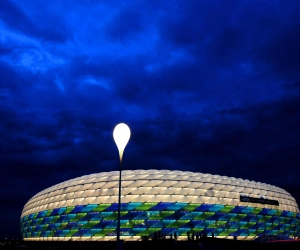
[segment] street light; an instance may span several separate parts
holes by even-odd
[[[115,128],[113,132],[113,136],[119,152],[120,161],[119,180],[119,187],[118,206],[118,210],[117,239],[117,250],[121,250],[122,248],[120,241],[120,219],[121,199],[121,177],[122,165],[122,161],[124,150],[129,140],[130,136],[130,131],[129,127],[125,124],[123,123],[119,123]]]

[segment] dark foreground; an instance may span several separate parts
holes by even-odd
[[[149,249],[156,250],[191,250],[195,249],[212,250],[246,250],[250,249],[257,250],[282,249],[286,250],[291,249],[295,249],[300,250],[300,240],[294,241],[263,242],[245,241],[239,241],[213,238],[207,238],[200,241],[178,241],[178,242],[170,240],[145,241],[135,242],[125,242],[123,250],[145,250]],[[11,241],[10,244],[0,244],[0,249],[13,249],[36,250],[42,249],[47,250],[53,249],[60,250],[80,250],[84,249],[99,250],[116,250],[116,242],[22,242],[24,241],[15,242]]]

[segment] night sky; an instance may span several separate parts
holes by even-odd
[[[124,155],[123,169],[162,169],[191,171],[229,176],[263,182],[281,187],[290,193],[300,202],[300,1],[211,0],[127,1],[23,0],[0,0],[0,233],[0,237],[20,237],[19,219],[24,205],[34,195],[44,189],[60,182],[87,174],[118,170],[118,152],[112,136],[113,129],[120,122],[128,123],[132,133]]]

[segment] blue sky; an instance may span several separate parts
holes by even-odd
[[[170,169],[194,171],[248,179],[276,185],[287,190],[299,201],[300,150],[300,31],[300,2],[295,0],[249,1],[244,0],[176,1],[58,1],[2,0],[0,4],[0,128],[1,222],[0,235],[4,237],[19,237],[19,219],[23,206],[34,194],[56,183],[83,175],[104,171],[118,170],[118,153],[112,137],[113,128],[121,121],[130,125],[132,136],[124,154],[124,169]]]

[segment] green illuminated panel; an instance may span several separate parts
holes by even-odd
[[[110,233],[115,231],[117,229],[108,229],[106,228],[101,231],[101,232],[105,234],[103,235],[106,235]]]
[[[91,221],[87,222],[86,224],[83,224],[85,225],[80,228],[84,229],[90,229],[94,227],[95,225],[99,224],[99,221]]]
[[[132,223],[128,220],[129,221],[125,221],[125,222],[121,224],[121,228],[132,228],[133,227]]]
[[[35,232],[33,236],[34,237],[40,237],[41,232]]]
[[[243,218],[247,216],[246,214],[237,214],[236,216],[229,220],[232,221],[239,221],[243,219]]]
[[[52,208],[50,211],[49,209],[44,217],[49,217],[53,211]]]
[[[77,214],[76,215],[76,216],[69,221],[73,222],[77,222],[78,221],[86,215],[86,213],[79,213]]]
[[[100,204],[96,206],[92,211],[95,212],[101,212],[110,206],[112,204]]]
[[[136,227],[137,225],[144,224],[144,220],[132,220],[131,222],[130,220],[131,226],[132,227]]]
[[[146,211],[150,209],[152,207],[158,204],[156,203],[142,203],[142,204],[134,209],[134,210],[139,211]]]
[[[248,223],[243,224],[240,228],[242,229],[246,229],[250,228],[250,224]]]
[[[261,212],[262,208],[254,208],[251,212],[251,214],[259,214]]]
[[[107,234],[103,231],[100,231],[96,233],[93,235],[96,237],[101,237],[106,235]]]
[[[68,214],[76,207],[73,206],[69,206],[71,207],[67,207],[65,211],[64,210],[63,214]]]
[[[164,211],[160,212],[158,220],[159,218],[160,220],[166,218],[166,217],[171,215],[174,214],[175,211]]]
[[[256,222],[248,222],[248,224],[250,227],[250,228],[255,225],[256,225]]]
[[[170,228],[179,228],[184,225],[188,223],[190,221],[188,220],[180,220],[176,221],[172,223],[165,227]]]
[[[150,220],[156,220],[160,219],[160,215],[159,211],[150,211],[152,212],[147,212],[147,215]]]
[[[236,229],[228,229],[226,230],[222,232],[221,231],[219,235],[222,236],[227,236],[231,234],[232,233],[236,232],[238,230]]]
[[[114,212],[104,218],[104,220],[117,220],[118,216],[118,212]],[[129,212],[125,211],[120,211],[120,217],[121,217]]]
[[[39,218],[37,221],[37,225],[40,225],[42,223],[43,219],[44,218]]]
[[[95,235],[101,231],[103,229],[99,228],[96,228],[94,229],[94,228],[89,231],[91,234],[91,235]],[[86,236],[88,235],[83,235]]]
[[[195,218],[197,220],[205,220],[214,215],[216,213],[212,212],[203,212],[203,213]]]
[[[50,231],[48,235],[48,237],[53,237],[56,231],[52,230],[54,231]]]
[[[169,227],[167,226],[175,222],[175,220],[162,220],[161,222],[164,228],[165,227]]]
[[[193,229],[188,228],[184,228],[182,229],[178,229],[176,230],[180,232],[181,230],[182,232],[181,236],[187,236],[187,231],[189,231],[193,233],[194,231],[194,233],[198,233],[203,232],[203,229],[201,228],[191,228]]]
[[[60,217],[59,215],[55,215],[57,216],[53,216],[51,222],[50,220],[50,224],[52,224],[56,222]]]
[[[265,226],[266,224],[266,229],[269,230],[273,230],[273,228],[276,228],[274,227],[276,226],[271,223],[266,223]]]
[[[202,204],[187,204],[186,206],[181,209],[184,211],[192,211],[201,205]]]
[[[281,223],[284,224],[288,222],[289,220],[289,218],[285,217],[282,221]]]
[[[141,236],[147,236],[151,235],[156,231],[160,229],[154,228],[149,228],[144,230],[143,230],[136,235]]]
[[[70,237],[73,236],[77,231],[78,233],[78,229],[71,229],[66,235],[66,237]]]
[[[69,224],[66,222],[62,223],[60,223],[58,227],[57,226],[58,230],[63,230],[66,226],[67,225]]]
[[[258,221],[261,222],[267,222],[269,220],[271,220],[269,219],[273,216],[264,216]]]
[[[221,212],[228,213],[229,212],[234,208],[236,207],[234,206],[229,206],[227,205],[223,207],[220,211]]]

